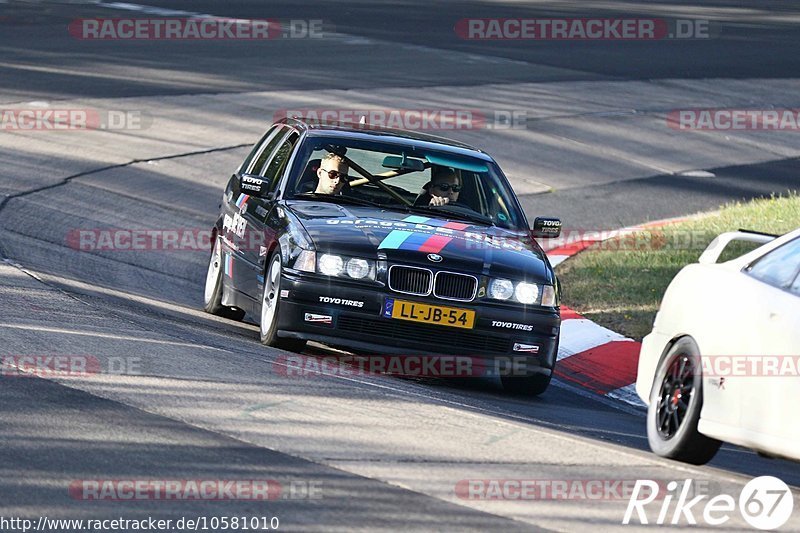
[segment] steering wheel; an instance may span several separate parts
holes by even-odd
[[[449,202],[445,204],[441,205],[436,205],[428,204],[427,207],[432,208],[443,208],[454,207],[469,210],[475,212],[473,208],[466,204],[461,202],[455,201],[457,202]]]

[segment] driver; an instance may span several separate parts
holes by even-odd
[[[328,153],[322,159],[319,167],[317,171],[318,183],[315,192],[316,194],[335,195],[340,194],[344,186],[348,181],[348,172],[349,168],[345,160],[339,155],[332,153]]]
[[[459,193],[462,187],[461,180],[454,169],[447,167],[435,167],[431,181],[423,187],[430,197],[428,205],[435,206],[441,206],[458,202]]]

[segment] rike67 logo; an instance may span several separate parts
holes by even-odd
[[[729,523],[735,515],[738,507],[738,512],[750,526],[760,530],[772,530],[780,527],[788,521],[793,511],[793,496],[787,484],[773,476],[761,476],[750,481],[744,486],[737,499],[728,494],[720,494],[712,497],[702,494],[690,498],[693,493],[692,480],[688,479],[681,484],[675,481],[669,482],[666,487],[666,494],[661,493],[659,483],[651,480],[637,480],[630,498],[622,523],[626,525],[633,523],[647,524],[696,525],[699,517],[705,525],[723,526]],[[657,510],[657,518],[653,521],[653,513]],[[654,506],[647,507],[656,501]]]

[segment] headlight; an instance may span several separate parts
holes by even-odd
[[[346,257],[333,254],[322,254],[318,259],[316,271],[324,275],[355,279],[358,280],[369,280],[374,281],[376,270],[374,260],[354,257]]]
[[[494,299],[505,300],[510,299],[514,292],[513,284],[510,280],[497,278],[491,281],[489,288],[489,296]]]
[[[319,259],[319,271],[323,274],[333,276],[337,276],[341,274],[343,270],[343,260],[340,256],[329,254],[323,254]]]
[[[516,298],[519,302],[527,305],[535,303],[537,301],[539,294],[539,288],[536,284],[532,284],[524,282],[517,283],[514,293]]]
[[[553,307],[558,305],[555,287],[550,285],[543,285],[524,282],[514,282],[510,280],[501,278],[495,278],[489,282],[487,297],[498,300],[510,300],[518,302],[524,305],[539,305]]]
[[[369,263],[367,260],[359,258],[352,258],[347,261],[346,268],[347,273],[351,278],[360,279],[367,277],[370,273],[371,268]]]

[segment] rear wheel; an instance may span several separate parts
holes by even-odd
[[[204,310],[209,313],[231,319],[236,320],[241,320],[245,315],[245,311],[235,308],[224,306],[221,303],[223,291],[222,266],[222,254],[218,237],[212,243],[212,249],[207,272],[204,291]]]
[[[266,345],[292,351],[301,351],[307,342],[301,339],[283,338],[277,336],[280,305],[280,295],[281,273],[282,268],[280,251],[278,247],[272,255],[269,261],[264,281],[261,306],[260,335],[261,342]]]
[[[655,454],[691,464],[704,464],[711,460],[721,445],[720,441],[707,437],[697,430],[703,401],[702,388],[702,375],[699,350],[693,339],[685,337],[678,340],[662,359],[658,367],[650,397],[647,418],[648,443]]]

